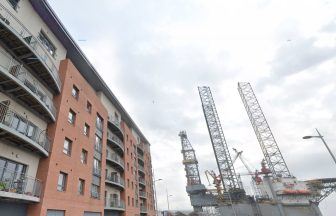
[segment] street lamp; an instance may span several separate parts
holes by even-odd
[[[156,216],[158,216],[157,201],[156,187],[155,184],[157,181],[161,181],[164,179],[159,178],[161,179],[157,179],[153,181],[154,190],[155,200],[155,206]]]
[[[318,138],[320,138],[321,139],[328,151],[333,159],[336,165],[336,159],[334,155],[329,147],[323,137],[318,130],[317,128],[316,130],[318,134],[318,136],[305,136],[301,138],[305,139]]]

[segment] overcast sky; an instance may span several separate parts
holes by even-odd
[[[208,169],[217,170],[196,86],[207,85],[211,87],[226,138],[230,148],[234,147],[245,152],[243,154],[252,167],[259,168],[262,154],[237,90],[237,81],[249,81],[252,85],[291,172],[301,180],[336,176],[336,167],[327,151],[320,140],[302,140],[301,136],[313,134],[315,126],[323,133],[332,150],[336,153],[336,136],[334,132],[336,127],[336,12],[336,1],[320,0],[307,0],[303,1],[287,0],[278,1],[266,0],[142,0],[109,0],[89,1],[49,0],[66,27],[151,143],[153,165],[156,177],[165,179],[156,183],[159,210],[167,208],[166,187],[172,196],[169,200],[173,209],[190,209],[190,204],[185,188],[186,182],[178,133],[185,129],[198,157],[203,183],[208,184],[203,172]],[[321,209],[325,216],[333,216],[336,211],[336,195],[334,194],[321,203]],[[235,163],[237,172],[247,173],[241,163]]]

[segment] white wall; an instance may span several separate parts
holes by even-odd
[[[119,117],[119,120],[121,120],[120,116],[121,117],[120,112],[118,112],[118,111],[109,99],[101,92],[97,92],[97,95],[100,99],[103,105],[104,105],[108,112],[108,115],[114,117],[116,112]]]

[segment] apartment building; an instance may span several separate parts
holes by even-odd
[[[152,170],[149,142],[73,40],[46,0],[0,0],[0,215],[23,216],[71,216],[103,216],[123,215],[128,216],[145,215],[154,216],[155,211]]]

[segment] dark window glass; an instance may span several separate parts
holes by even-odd
[[[65,191],[66,189],[67,174],[62,172],[59,173],[58,181],[57,190],[60,191]]]
[[[49,53],[53,56],[55,56],[56,50],[55,46],[54,46],[50,40],[43,31],[41,31],[38,37],[39,38],[41,42]]]

